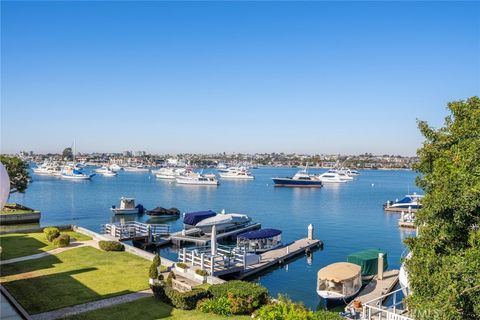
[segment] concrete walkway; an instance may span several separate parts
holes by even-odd
[[[149,289],[137,292],[119,296],[96,301],[64,308],[43,313],[31,315],[32,320],[53,320],[94,310],[107,307],[114,305],[121,304],[137,300],[143,298],[148,297],[152,297],[153,295],[152,291]]]
[[[98,248],[98,243],[94,240],[89,240],[85,241],[79,241],[73,242],[67,247],[58,248],[32,255],[15,258],[7,260],[0,261],[0,265],[4,265],[28,260],[38,259],[63,252],[72,249],[86,246],[90,246]]]

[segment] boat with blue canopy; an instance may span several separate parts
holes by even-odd
[[[241,234],[237,236],[237,248],[241,248],[247,252],[260,253],[274,249],[283,246],[281,241],[281,237],[282,231],[277,229],[261,229],[259,230],[251,231]]]
[[[183,222],[185,226],[185,227],[190,228],[194,227],[196,224],[205,219],[216,216],[216,212],[212,211],[213,210],[209,210],[207,211],[202,211],[186,213],[185,212]]]

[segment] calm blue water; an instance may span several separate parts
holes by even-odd
[[[271,227],[283,230],[283,242],[289,242],[306,236],[308,223],[313,223],[315,237],[324,241],[324,250],[314,252],[312,259],[302,256],[284,266],[269,270],[253,279],[267,287],[273,295],[285,293],[295,300],[302,301],[313,309],[320,303],[315,291],[317,271],[322,267],[337,261],[344,261],[349,253],[369,248],[381,248],[388,252],[390,268],[399,268],[399,260],[404,247],[401,240],[408,236],[413,235],[414,231],[403,231],[397,227],[398,214],[384,213],[381,205],[388,199],[400,198],[408,192],[421,192],[414,185],[416,173],[409,171],[364,171],[352,182],[340,185],[327,185],[320,189],[307,189],[273,188],[270,177],[292,175],[298,170],[285,168],[260,168],[252,171],[257,178],[253,181],[222,181],[220,187],[183,186],[156,179],[151,174],[122,172],[116,177],[95,176],[91,181],[65,181],[57,178],[33,176],[34,180],[25,194],[12,194],[10,201],[18,202],[42,211],[41,225],[75,224],[98,231],[101,224],[113,221],[109,209],[112,204],[117,204],[121,196],[134,197],[148,209],[158,206],[179,208],[183,212],[212,209],[218,211],[246,213],[255,221],[261,222],[263,227]],[[173,231],[182,229],[182,221],[178,220],[168,221]],[[140,221],[160,223],[165,220],[155,220],[145,215],[134,218]],[[161,249],[162,255],[174,258],[173,249]],[[323,170],[311,170],[312,174]]]

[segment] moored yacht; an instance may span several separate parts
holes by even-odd
[[[260,253],[275,249],[283,246],[281,239],[281,235],[282,231],[275,229],[261,229],[242,233],[237,236],[237,244],[236,248],[245,251],[249,253]]]
[[[338,262],[329,265],[319,270],[317,276],[317,294],[324,299],[325,305],[328,307],[342,303],[346,304],[356,296],[362,287],[361,267],[355,264],[346,262]]]
[[[137,166],[132,166],[124,167],[124,171],[131,172],[149,172],[150,170],[147,166],[141,165],[135,165]]]
[[[228,179],[236,179],[249,180],[253,180],[254,176],[245,168],[241,167],[231,167],[225,170],[219,170],[219,174],[221,178]]]
[[[121,197],[120,200],[120,205],[121,206],[117,207],[114,205],[109,209],[115,214],[134,214],[143,213],[144,209],[142,205],[140,204],[136,206],[135,203],[135,199],[133,198]]]
[[[219,183],[214,174],[205,174],[190,172],[192,173],[184,174],[186,175],[181,175],[175,178],[177,184],[194,185],[215,185],[215,186],[219,185]]]
[[[346,180],[342,180],[339,175],[340,174],[335,173],[325,172],[325,173],[315,176],[315,178],[323,182],[324,183],[343,183],[347,182]]]
[[[61,173],[61,177],[62,179],[71,180],[89,180],[96,174],[90,174],[84,173],[82,169],[74,165],[67,165],[62,169]]]
[[[108,167],[111,171],[116,172],[120,171],[121,169],[122,171],[122,167],[121,167],[117,164],[114,163],[114,164],[109,165]]]
[[[232,213],[222,213],[202,220],[194,226],[199,229],[206,234],[210,234],[212,230],[213,225],[215,225],[217,232],[221,232],[228,229],[237,228],[248,224],[252,220],[248,216],[244,214]]]
[[[403,199],[394,201],[387,201],[387,203],[383,206],[386,208],[392,208],[403,209],[408,210],[409,208],[414,210],[419,209],[423,206],[422,205],[421,202],[424,196],[422,195],[418,195],[415,193],[410,195],[406,195]]]
[[[185,168],[177,168],[165,167],[151,172],[155,174],[156,178],[161,179],[173,180],[183,174],[187,171]]]
[[[347,174],[347,172],[343,170],[331,169],[330,169],[326,172],[328,173],[337,174],[341,180],[349,181],[353,180],[353,177]]]
[[[61,167],[54,163],[46,162],[35,168],[32,168],[32,171],[37,175],[59,176],[61,175]]]
[[[115,176],[118,174],[109,168],[110,167],[103,166],[103,167],[96,169],[95,172],[103,175],[104,176],[110,177],[111,176]]]
[[[308,174],[306,170],[301,170],[292,177],[287,177],[283,178],[279,177],[272,178],[275,187],[302,187],[319,188],[323,186],[322,181],[318,180],[313,176]]]

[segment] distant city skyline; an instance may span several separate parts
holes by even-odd
[[[425,120],[438,128],[447,114],[446,103],[480,94],[480,27],[479,2],[47,2],[1,1],[1,154],[26,151],[59,153],[75,140],[78,153],[140,151],[157,154],[237,152],[250,153],[361,154],[365,153],[413,156],[423,140],[416,126],[416,119]]]

